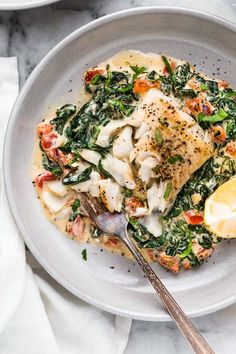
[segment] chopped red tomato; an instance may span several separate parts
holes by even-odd
[[[184,216],[186,220],[189,223],[187,224],[195,225],[203,223],[204,219],[202,213],[200,213],[194,210],[191,210],[184,212]]]
[[[207,249],[203,248],[205,247],[200,247],[202,248],[199,248],[197,255],[198,258],[202,260],[204,260],[208,258],[213,252],[214,249],[213,248]]]
[[[173,62],[170,62],[170,67],[171,65],[172,70],[175,70],[176,66],[175,62],[171,61]],[[163,70],[163,74],[169,74],[168,68],[165,66]]]
[[[217,143],[215,144],[220,144],[226,140],[227,139],[227,135],[225,130],[224,129],[224,128],[219,125],[212,127],[211,130],[212,134],[212,138],[213,142]]]
[[[226,151],[231,157],[236,158],[236,142],[232,141],[231,142],[227,144],[226,149]]]
[[[142,204],[141,200],[136,197],[132,196],[134,197],[125,198],[125,202],[126,210],[131,217],[134,213],[135,213],[137,208],[142,207],[143,207],[143,202]]]
[[[37,187],[42,188],[45,181],[49,181],[57,179],[56,178],[50,171],[46,171],[41,173],[35,178],[35,183]]]
[[[72,153],[64,154],[60,149],[56,148],[52,148],[48,150],[47,151],[47,156],[50,160],[58,162],[59,164],[64,166],[68,165],[68,163],[72,161],[74,157],[74,154]]]
[[[47,151],[46,153],[48,158],[53,161],[58,161],[58,149],[56,148],[52,148],[48,150]]]
[[[133,91],[136,94],[143,94],[147,92],[149,90],[153,88],[160,88],[160,83],[158,81],[154,82],[152,82],[146,79],[137,79],[134,84]]]
[[[212,105],[208,102],[206,100],[202,105],[202,112],[206,115],[208,116],[212,115],[213,109]]]
[[[68,165],[68,163],[72,161],[74,157],[74,154],[72,153],[65,154],[59,149],[57,149],[57,154],[58,158],[60,161],[64,166],[67,165]]]
[[[96,76],[98,74],[102,75],[104,72],[104,70],[100,69],[93,69],[95,70],[90,70],[86,72],[85,79],[85,81],[87,84],[90,83],[94,76]]]
[[[110,248],[114,248],[114,246],[117,246],[119,242],[118,238],[117,238],[110,236],[107,241],[104,242],[104,244],[105,246]]]
[[[192,268],[191,265],[191,263],[188,258],[186,258],[182,261],[182,265],[185,270],[188,270]]]
[[[151,261],[156,261],[157,259],[155,255],[155,250],[151,249],[147,249],[147,254]]]
[[[41,141],[41,145],[44,150],[47,150],[53,148],[55,146],[56,140],[58,137],[59,136],[55,133],[49,133],[51,134],[43,135],[42,134]]]
[[[186,109],[185,110],[186,112],[190,112],[192,115],[197,116],[198,114],[198,113],[202,112],[206,115],[211,115],[213,111],[213,107],[210,103],[206,101],[201,97],[198,97],[194,98],[190,98],[186,100],[185,105]]]
[[[37,127],[37,134],[40,135],[47,135],[47,134],[51,133],[52,129],[52,125],[48,123],[40,123]]]
[[[229,85],[229,83],[223,80],[218,82],[218,86],[219,88],[223,88],[223,89],[228,87]]]
[[[82,240],[84,236],[84,232],[85,226],[83,219],[78,215],[74,221],[68,223],[66,229],[67,232],[72,234],[76,240],[80,241]]]
[[[170,270],[174,273],[178,273],[179,271],[180,265],[180,261],[179,257],[175,256],[169,256],[164,253],[164,252],[159,254],[157,259],[160,265],[161,265],[166,268]]]
[[[193,77],[193,78],[190,79],[187,84],[188,84],[191,89],[198,90],[200,87],[200,83],[197,79]]]
[[[201,99],[197,97],[198,98],[191,98],[187,99],[185,105],[190,112],[191,113],[194,115],[195,115],[202,111],[201,106]]]

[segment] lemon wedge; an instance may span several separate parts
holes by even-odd
[[[226,238],[236,238],[236,178],[231,179],[222,185],[207,199],[205,203],[204,218],[205,223],[208,229],[219,237]]]

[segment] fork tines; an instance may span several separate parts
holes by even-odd
[[[97,199],[91,196],[87,193],[83,192],[84,193],[80,193],[80,198],[82,203],[88,214],[91,219],[96,219],[97,216],[107,211],[102,207],[102,206],[97,200]]]

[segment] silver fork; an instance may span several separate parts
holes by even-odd
[[[104,234],[116,236],[117,237],[124,242],[141,268],[165,306],[170,315],[176,323],[183,335],[194,352],[198,354],[214,354],[214,351],[210,347],[197,329],[193,324],[168,291],[162,282],[142,255],[132,240],[128,235],[127,230],[128,221],[123,213],[113,213],[107,212],[101,204],[97,200],[86,193],[80,193],[80,199],[82,204],[91,220]]]

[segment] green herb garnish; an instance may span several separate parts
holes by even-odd
[[[163,143],[163,139],[160,129],[157,128],[155,131],[155,138],[157,146],[159,146]]]
[[[86,261],[87,261],[87,250],[85,249],[83,249],[81,253],[82,255],[83,260]]]
[[[174,72],[166,56],[163,55],[161,56],[164,63],[168,72],[170,75],[174,75]]]
[[[176,156],[172,156],[167,159],[168,163],[173,164],[174,164],[179,161],[180,162],[184,161],[183,160],[183,157],[180,155],[174,155]]]
[[[169,181],[166,186],[166,188],[164,194],[164,198],[166,201],[169,197],[172,190],[172,183],[173,182]]]
[[[99,74],[97,74],[91,79],[90,84],[95,85],[96,85],[101,77],[101,75]]]
[[[205,113],[199,113],[198,117],[198,121],[201,122],[208,122],[213,124],[214,123],[222,121],[228,116],[228,112],[227,114],[222,108],[219,108],[216,114],[215,114],[211,116],[207,116],[203,114]]]
[[[202,83],[201,82],[200,87],[201,89],[205,91],[208,90],[208,86],[206,84]]]
[[[146,67],[142,66],[142,67],[135,66],[131,66],[129,67],[133,70],[135,74],[133,76],[133,80],[134,82],[136,78],[146,70]]]
[[[191,253],[192,249],[192,237],[191,232],[192,231],[188,230],[187,231],[189,235],[189,242],[187,248],[178,256],[182,259],[186,258]]]

